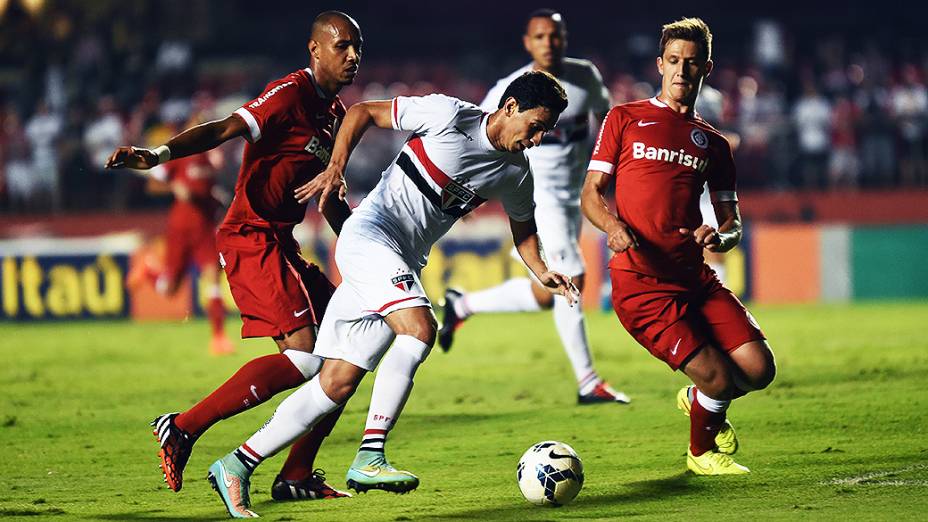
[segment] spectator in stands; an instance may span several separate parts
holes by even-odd
[[[902,185],[923,185],[928,181],[926,145],[926,127],[928,116],[928,90],[919,77],[919,72],[914,65],[905,65],[902,74],[902,81],[892,89],[892,108],[897,120],[898,130],[901,140],[900,163],[900,181]]]
[[[830,104],[818,91],[813,80],[806,80],[804,85],[803,94],[793,109],[793,118],[797,134],[799,149],[799,162],[797,186],[804,188],[822,188],[830,144],[831,110]]]
[[[62,128],[62,118],[56,113],[51,112],[44,100],[38,104],[35,113],[25,126],[25,135],[30,148],[31,156],[31,172],[32,182],[26,185],[28,192],[25,196],[29,199],[35,201],[41,207],[57,210],[60,205],[59,179],[58,174],[58,155],[56,144]]]

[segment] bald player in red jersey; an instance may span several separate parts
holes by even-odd
[[[607,234],[607,244],[615,253],[609,263],[613,305],[620,322],[640,344],[674,370],[682,370],[695,384],[679,391],[676,404],[690,417],[690,443],[687,460],[688,468],[699,475],[740,474],[750,472],[731,458],[738,446],[734,431],[725,414],[731,400],[771,384],[775,374],[774,357],[757,323],[734,294],[724,287],[703,259],[703,248],[719,252],[728,251],[740,242],[742,230],[737,201],[735,168],[728,141],[693,110],[702,82],[712,69],[710,30],[701,19],[687,18],[664,26],[657,65],[663,81],[658,97],[616,106],[607,115],[595,146],[581,198],[583,212],[595,226]],[[703,225],[698,202],[704,183],[708,185],[720,228]],[[611,177],[615,178],[617,215],[611,212],[603,197]]]
[[[355,79],[361,57],[362,37],[357,23],[343,12],[327,11],[315,18],[309,43],[310,66],[268,84],[263,93],[224,119],[190,128],[153,150],[122,146],[111,157],[107,167],[149,168],[166,161],[203,152],[239,135],[247,140],[234,198],[217,234],[218,253],[243,320],[242,337],[273,337],[280,352],[249,361],[217,390],[185,412],[160,415],[152,424],[161,446],[159,455],[167,484],[173,491],[181,490],[183,470],[196,439],[215,423],[264,402],[277,393],[297,386],[316,375],[323,361],[312,353],[316,331],[334,287],[318,267],[303,260],[292,234],[293,227],[304,219],[307,207],[293,199],[292,192],[318,175],[327,166],[336,131],[346,109],[336,94]],[[296,441],[271,490],[276,500],[348,497],[325,483],[324,476],[313,471],[313,462],[322,440],[329,434],[341,411],[337,410],[312,431]],[[323,214],[337,234],[350,213],[347,204],[335,197]]]

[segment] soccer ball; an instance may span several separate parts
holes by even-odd
[[[522,456],[517,467],[517,478],[520,489],[524,498],[533,504],[547,506],[563,506],[575,498],[582,487],[584,480],[583,465],[578,455],[568,444],[555,441],[543,441],[532,446]]]

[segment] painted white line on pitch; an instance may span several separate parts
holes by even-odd
[[[858,476],[845,478],[837,478],[819,483],[822,485],[862,485],[860,484],[873,485],[904,486],[928,486],[928,480],[900,480],[878,481],[877,479],[894,476],[900,474],[923,469],[928,469],[928,464],[917,464],[896,470],[879,472],[874,472]]]

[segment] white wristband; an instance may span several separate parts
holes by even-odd
[[[153,153],[157,155],[158,159],[158,164],[163,164],[171,159],[171,151],[167,145],[162,145],[152,150]]]

